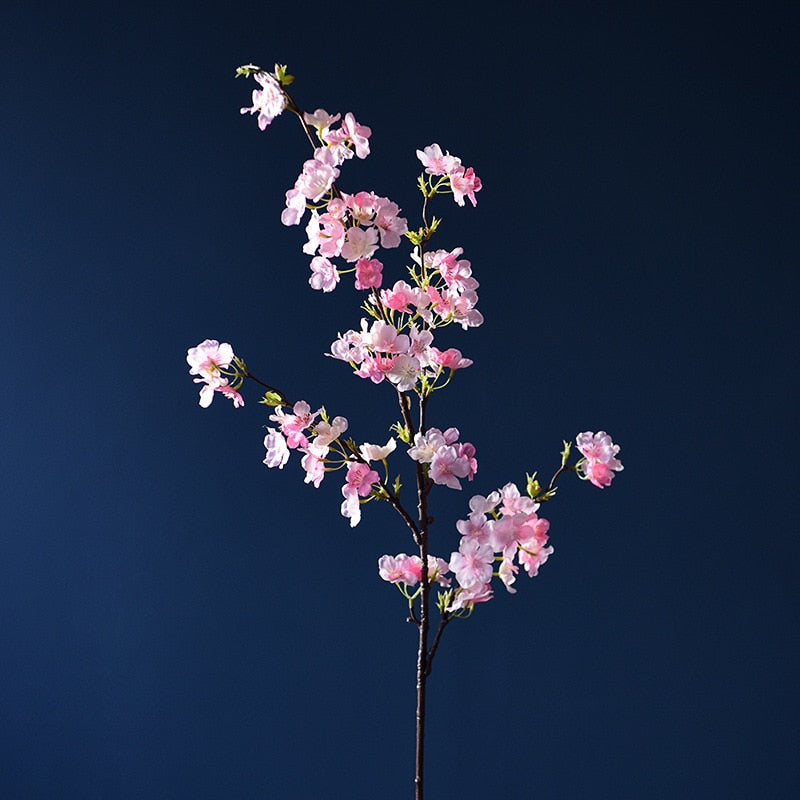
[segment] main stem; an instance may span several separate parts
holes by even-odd
[[[420,515],[420,555],[422,563],[421,576],[422,590],[420,594],[420,612],[418,629],[419,633],[416,676],[416,693],[417,697],[416,712],[415,792],[415,800],[423,800],[424,753],[426,696],[426,684],[428,673],[428,654],[429,608],[430,591],[427,564],[428,537],[427,532],[427,512]],[[421,512],[425,510],[424,495],[420,503]]]
[[[428,639],[430,623],[430,585],[428,571],[428,537],[429,521],[427,505],[428,482],[421,465],[418,462],[416,472],[419,530],[418,543],[422,568],[421,573],[420,609],[418,625],[418,644],[416,678],[416,740],[415,763],[415,800],[423,800],[424,792],[424,755],[426,704],[426,682],[430,671],[428,647]],[[421,397],[419,403],[419,431],[425,433],[425,398]],[[407,415],[406,424],[410,422],[410,410],[407,404],[402,404]]]

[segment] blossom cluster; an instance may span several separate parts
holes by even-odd
[[[240,407],[244,405],[243,397],[229,381],[227,375],[232,375],[227,370],[235,360],[233,349],[229,343],[221,343],[216,340],[207,339],[198,345],[188,350],[186,360],[190,367],[189,374],[198,376],[193,382],[203,384],[200,393],[199,405],[205,409],[210,405],[216,391],[232,400],[234,407]]]
[[[582,432],[575,438],[578,449],[584,458],[578,462],[577,466],[591,483],[601,489],[610,485],[615,473],[623,470],[623,465],[616,457],[620,449],[619,445],[614,444],[610,436],[604,431],[595,432]]]
[[[443,432],[437,428],[430,428],[423,433],[419,432],[415,434],[412,445],[407,453],[416,462],[427,465],[428,476],[435,484],[444,485],[457,490],[462,489],[460,479],[472,480],[477,471],[477,461],[475,457],[475,447],[470,443],[458,443],[459,431],[455,428],[450,428]]]
[[[493,597],[492,578],[498,576],[510,594],[517,592],[512,586],[521,565],[531,578],[537,576],[539,568],[553,552],[552,546],[547,546],[549,522],[537,514],[539,504],[529,497],[521,496],[518,487],[510,482],[501,489],[493,492],[487,497],[476,495],[468,502],[471,512],[467,519],[458,521],[455,526],[461,535],[458,551],[451,553],[449,562],[429,555],[429,579],[447,587],[452,583],[447,573],[452,573],[458,584],[448,596],[447,612],[470,609],[477,603],[486,602]],[[378,560],[379,576],[390,583],[414,586],[421,578],[421,560],[402,553],[395,556],[384,555]]]
[[[443,154],[439,145],[435,143],[421,150],[416,151],[417,156],[424,166],[426,174],[443,177],[453,193],[455,202],[460,206],[464,206],[464,196],[468,197],[474,208],[477,204],[475,195],[482,187],[481,180],[476,176],[472,167],[466,168],[462,166],[460,158],[450,155],[449,152]]]
[[[263,462],[270,468],[276,467],[282,469],[288,461],[291,449],[303,453],[301,464],[306,473],[305,482],[318,487],[324,478],[326,458],[333,443],[337,442],[349,426],[346,418],[338,416],[329,421],[326,415],[318,419],[324,412],[323,408],[313,412],[306,401],[300,400],[293,404],[292,413],[286,413],[281,406],[276,407],[274,414],[270,415],[269,420],[278,424],[276,428],[268,427],[264,442],[266,456]]]
[[[244,107],[239,110],[243,114],[258,114],[258,126],[263,132],[276,116],[281,114],[286,106],[286,97],[275,77],[263,71],[255,71],[252,75],[262,88],[252,91],[252,107]]]
[[[380,286],[381,261],[371,258],[379,248],[397,248],[407,230],[407,220],[399,215],[400,208],[389,199],[364,190],[352,195],[335,190],[334,183],[340,174],[339,167],[354,154],[362,160],[369,155],[370,128],[357,122],[352,113],[348,112],[337,128],[331,127],[342,118],[340,114],[331,115],[323,109],[318,109],[312,114],[302,114],[305,124],[316,131],[319,144],[315,149],[312,158],[304,162],[303,168],[294,185],[285,195],[286,207],[281,216],[283,225],[299,225],[307,209],[312,209],[306,228],[307,240],[302,251],[312,256],[310,284],[314,289],[330,292],[336,288],[341,273],[330,259],[340,257],[347,263],[355,264],[356,288],[367,289]]]
[[[396,326],[382,320],[376,320],[370,325],[368,320],[362,318],[360,331],[350,330],[340,335],[331,345],[329,356],[350,363],[358,377],[370,379],[375,384],[387,379],[401,392],[413,390],[421,379],[431,387],[444,370],[453,371],[470,366],[474,362],[462,356],[461,351],[453,347],[443,351],[433,346],[433,332],[411,325],[407,333],[399,333]]]
[[[330,420],[323,408],[313,412],[308,402],[300,400],[293,404],[291,413],[286,413],[280,405],[269,418],[277,427],[268,427],[264,442],[266,453],[263,463],[269,467],[282,469],[289,460],[291,449],[302,453],[301,465],[306,474],[304,482],[319,487],[327,471],[346,468],[345,482],[342,488],[343,501],[340,509],[343,516],[349,519],[352,528],[359,524],[361,517],[360,505],[363,499],[369,497],[380,488],[381,478],[370,466],[370,461],[383,461],[396,449],[396,441],[393,437],[383,446],[365,443],[356,449],[349,443],[341,443],[341,437],[348,429],[348,420],[340,415]]]

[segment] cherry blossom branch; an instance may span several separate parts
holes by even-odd
[[[433,344],[436,331],[455,323],[465,330],[482,325],[483,317],[476,307],[478,282],[461,250],[426,249],[441,220],[429,214],[429,201],[438,194],[450,194],[459,207],[468,199],[474,208],[482,184],[472,169],[434,143],[416,153],[425,170],[416,180],[423,197],[420,228],[410,232],[397,204],[372,192],[343,193],[336,183],[342,165],[354,156],[363,160],[369,153],[370,128],[358,123],[352,113],[331,115],[322,109],[305,114],[286,89],[295,79],[278,63],[272,73],[251,64],[238,68],[236,74],[254,78],[261,88],[252,91],[253,105],[239,110],[256,115],[262,132],[285,109],[297,117],[313,152],[287,196],[281,222],[286,226],[298,225],[307,211],[311,211],[303,252],[312,256],[309,283],[314,290],[334,291],[342,275],[355,273],[355,289],[370,291],[360,308],[375,321],[361,320],[361,330],[339,334],[328,355],[349,364],[359,378],[394,384],[402,420],[391,426],[414,462],[418,520],[400,501],[400,476],[390,486],[387,458],[398,446],[394,436],[383,446],[342,438],[350,423],[343,417],[329,418],[324,406],[314,412],[305,400],[291,404],[284,393],[251,374],[229,345],[209,338],[186,353],[194,383],[201,384],[199,405],[206,409],[218,392],[239,407],[245,404],[238,390],[246,378],[266,389],[261,402],[273,408],[265,442],[267,467],[283,469],[293,451],[300,453],[306,481],[318,488],[326,473],[346,469],[341,512],[354,528],[361,520],[361,505],[377,499],[386,500],[406,523],[420,555],[385,555],[378,559],[379,576],[398,587],[408,603],[408,621],[417,624],[415,800],[423,800],[427,681],[445,629],[453,618],[470,616],[476,605],[492,599],[494,577],[510,592],[522,568],[533,578],[554,550],[548,543],[549,521],[538,516],[539,505],[555,496],[557,478],[569,470],[600,488],[610,486],[614,473],[624,469],[617,456],[619,448],[604,431],[579,433],[575,441],[582,458],[568,466],[571,445],[564,441],[561,464],[544,489],[534,475],[527,476],[526,497],[513,482],[469,500],[469,515],[455,524],[462,538],[448,561],[430,554],[429,494],[435,484],[461,489],[461,480],[473,480],[478,468],[473,444],[460,441],[458,429],[427,428],[427,402],[432,392],[448,386],[455,372],[473,363],[454,348],[443,351]],[[408,272],[413,285],[398,280],[392,288],[383,288],[383,262],[373,257],[376,250],[397,248],[404,236],[413,246]],[[439,622],[431,645],[431,593],[434,583],[450,588],[438,595]],[[418,397],[417,420],[412,413],[411,391]],[[383,479],[370,463],[383,462]],[[338,258],[346,262],[344,268],[329,260]]]

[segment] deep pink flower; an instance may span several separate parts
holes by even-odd
[[[356,263],[356,271],[355,288],[363,290],[373,288],[380,288],[382,281],[382,263],[376,259],[360,258]]]
[[[461,351],[455,348],[450,348],[445,351],[441,351],[432,346],[429,351],[430,353],[430,361],[435,364],[453,370],[464,368],[469,366],[474,362],[470,359],[462,357]]]
[[[380,475],[366,464],[359,462],[351,462],[348,466],[346,480],[346,485],[357,492],[360,497],[365,497],[370,494],[372,488],[372,484],[380,481]]]

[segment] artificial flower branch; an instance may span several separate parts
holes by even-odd
[[[469,515],[455,523],[459,546],[446,560],[431,553],[429,500],[434,486],[462,490],[462,480],[473,481],[478,467],[474,445],[462,441],[459,429],[428,427],[428,402],[433,392],[450,386],[456,372],[473,364],[457,348],[439,349],[434,343],[439,331],[456,324],[465,331],[482,325],[483,317],[477,308],[479,284],[461,248],[432,250],[427,246],[439,228],[440,218],[428,217],[429,203],[439,194],[450,194],[457,206],[477,205],[476,195],[483,185],[472,169],[434,143],[415,153],[425,169],[416,181],[422,195],[421,227],[410,231],[395,202],[368,190],[350,194],[337,187],[340,169],[349,159],[369,156],[371,129],[358,123],[352,113],[304,112],[285,88],[295,80],[281,64],[269,72],[250,63],[237,69],[237,76],[252,77],[260,87],[252,92],[252,104],[240,113],[256,114],[262,132],[286,109],[296,116],[314,152],[287,193],[281,223],[295,227],[307,215],[305,253],[311,257],[309,284],[316,291],[334,292],[343,275],[354,275],[355,290],[365,292],[359,329],[339,334],[325,355],[348,364],[355,375],[374,384],[389,383],[397,395],[401,419],[390,426],[393,435],[384,446],[342,438],[350,425],[344,416],[329,417],[324,406],[315,411],[303,400],[291,403],[283,392],[253,376],[229,344],[208,339],[188,351],[189,372],[200,386],[200,405],[207,408],[218,393],[242,407],[241,385],[249,378],[266,390],[260,402],[273,409],[264,442],[266,467],[283,469],[293,451],[300,454],[306,482],[318,488],[327,472],[346,470],[340,511],[353,528],[361,522],[361,505],[374,500],[387,500],[408,528],[419,555],[382,555],[378,560],[379,577],[396,585],[408,603],[407,620],[417,625],[415,799],[423,800],[427,681],[445,629],[453,619],[470,617],[476,606],[493,598],[495,579],[512,595],[520,567],[533,579],[554,550],[548,543],[549,521],[537,515],[541,504],[555,497],[557,478],[570,471],[600,488],[610,487],[613,476],[623,468],[617,456],[619,448],[604,431],[579,433],[574,442],[582,457],[570,465],[571,445],[564,441],[560,466],[544,489],[534,474],[527,475],[524,495],[513,482],[469,500]],[[400,500],[400,475],[390,484],[389,459],[398,449],[414,462],[416,520]],[[412,245],[406,279],[384,284],[384,264],[375,254],[397,248],[404,239]],[[439,622],[430,644],[432,606],[439,610]],[[412,411],[411,394],[417,397],[416,420]],[[383,478],[371,465],[383,464]],[[435,603],[430,595],[437,586]]]

